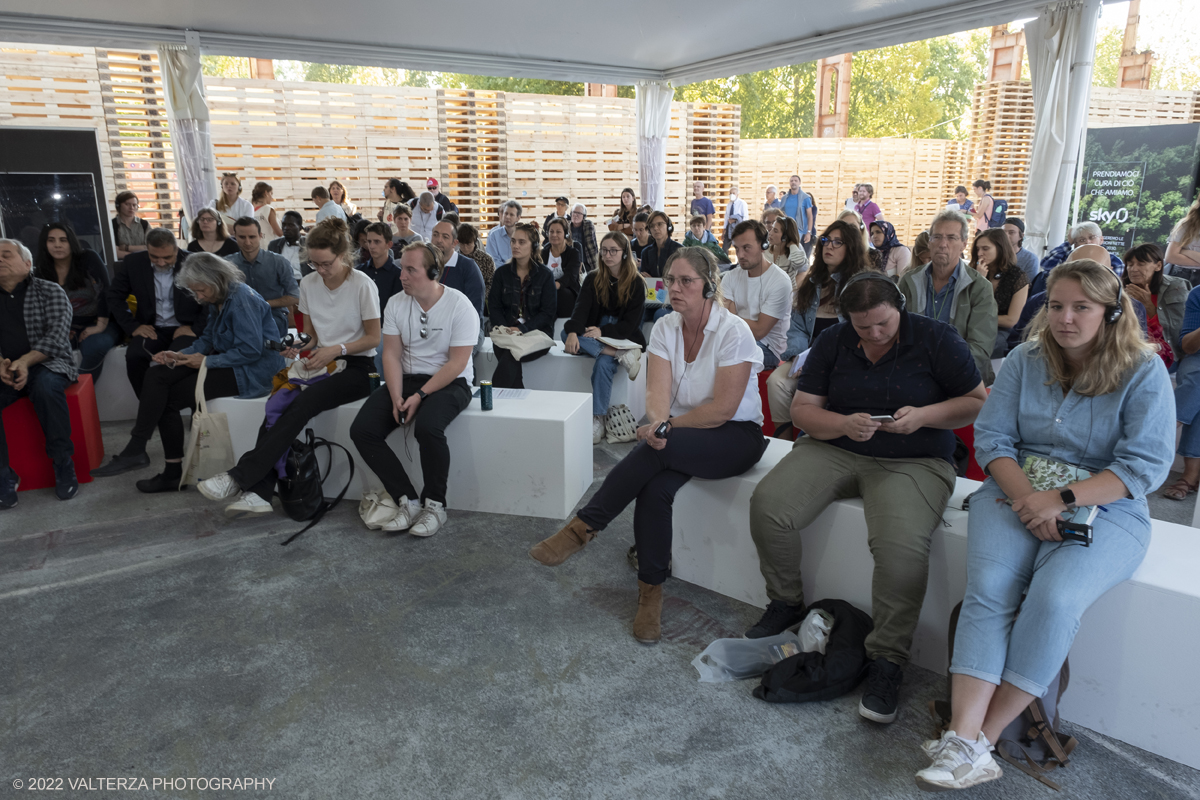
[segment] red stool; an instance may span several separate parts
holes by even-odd
[[[25,397],[3,410],[3,421],[9,452],[10,466],[21,478],[20,491],[53,487],[55,483],[53,465],[45,451],[45,437],[31,400]],[[76,383],[68,387],[65,393],[69,409],[76,475],[80,483],[92,482],[90,470],[99,466],[105,457],[93,384],[91,375],[80,375]]]
[[[963,441],[967,448],[969,453],[969,458],[966,478],[982,482],[986,479],[986,475],[978,463],[975,454],[973,425],[954,430],[953,432]]]
[[[764,435],[771,436],[775,433],[775,425],[772,419],[767,389],[767,379],[770,377],[771,371],[764,369],[758,373],[758,384],[764,419],[764,423],[762,427]]]

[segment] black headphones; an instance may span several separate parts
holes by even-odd
[[[873,270],[864,270],[851,277],[840,289],[837,296],[839,307],[841,304],[841,299],[849,287],[859,282],[863,282],[871,280],[886,283],[895,293],[899,299],[899,311],[906,311],[906,299],[904,294],[899,289],[897,285],[891,278],[884,274]]]
[[[433,266],[427,267],[427,275],[430,280],[437,281],[439,278],[441,269],[440,265],[438,252],[433,246],[423,241],[421,244],[433,258]]]
[[[1106,307],[1104,319],[1105,323],[1109,325],[1115,324],[1119,320],[1123,313],[1123,282],[1121,278],[1112,273],[1118,282],[1118,290],[1115,305]]]

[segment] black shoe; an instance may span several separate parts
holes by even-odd
[[[859,714],[869,720],[881,723],[891,723],[896,719],[898,710],[898,697],[903,675],[902,668],[880,656],[869,665],[867,677],[867,688],[860,702]]]
[[[79,486],[74,461],[69,459],[64,461],[54,463],[54,468],[56,483],[56,496],[61,500],[70,500],[77,494]]]
[[[140,492],[147,493],[155,493],[181,490],[186,488],[186,485],[181,487],[179,484],[181,476],[177,474],[170,476],[163,472],[151,478],[137,481],[135,485]]]
[[[91,471],[92,477],[109,477],[149,466],[150,462],[149,456],[144,452],[130,456],[117,455],[113,457],[109,463]]]
[[[14,470],[8,468],[4,473],[0,474],[0,509],[8,509],[17,505],[18,499],[17,491],[20,483],[20,478]]]
[[[788,628],[803,621],[805,614],[805,607],[803,603],[796,605],[790,605],[781,600],[771,600],[766,610],[758,622],[744,634],[746,639],[758,639],[780,634]]]

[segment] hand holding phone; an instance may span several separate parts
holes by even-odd
[[[892,423],[896,421],[892,415],[873,415],[869,418],[874,421]]]

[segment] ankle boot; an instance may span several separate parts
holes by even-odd
[[[548,566],[559,566],[569,557],[580,550],[595,537],[597,531],[589,528],[586,523],[576,516],[556,534],[542,541],[530,549],[529,553],[532,558]]]
[[[638,609],[633,624],[633,635],[640,642],[646,644],[655,644],[661,639],[662,585],[650,585],[638,580],[639,595],[638,600]]]

